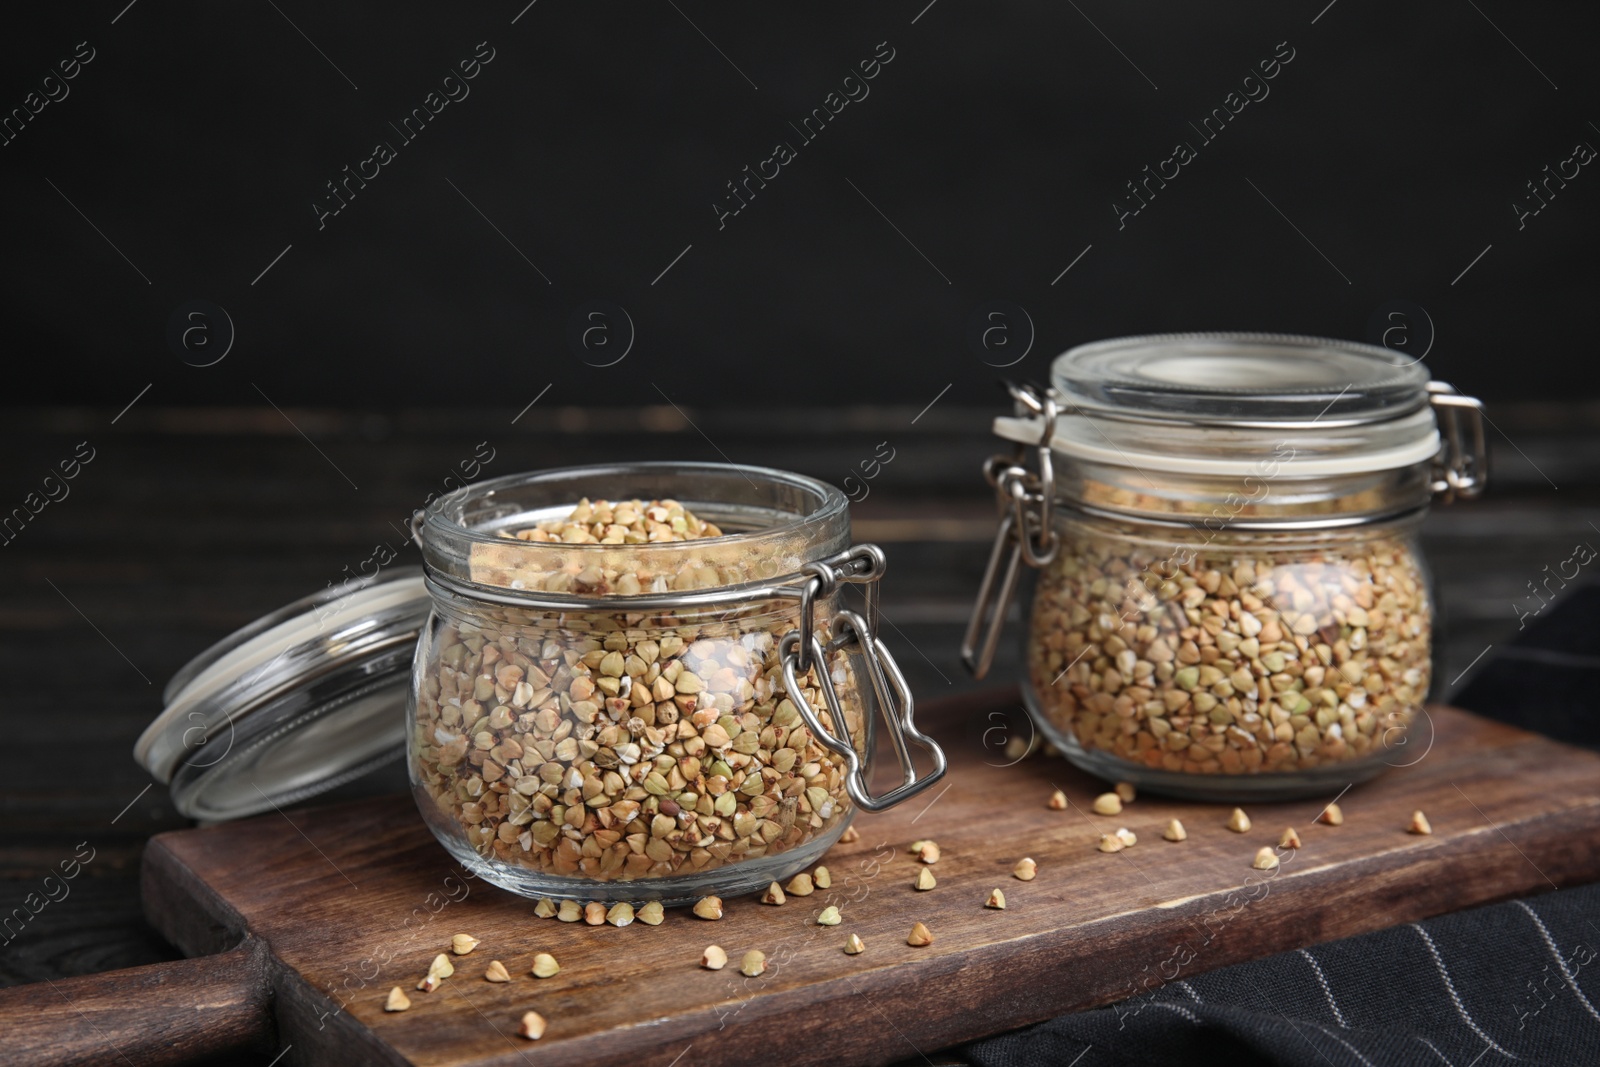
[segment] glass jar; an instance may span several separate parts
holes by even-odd
[[[416,800],[430,829],[453,856],[484,879],[527,897],[680,902],[757,890],[815,863],[848,826],[857,807],[879,811],[924,789],[944,772],[944,755],[913,726],[913,700],[892,657],[877,637],[876,587],[885,559],[874,545],[850,547],[847,501],[833,486],[784,472],[740,466],[644,463],[517,475],[468,486],[436,501],[415,523],[434,607],[415,659],[406,751]],[[709,538],[636,544],[578,544],[517,539],[513,533],[568,513],[585,499],[674,501],[726,532]],[[901,782],[888,794],[874,796],[867,785],[880,715],[900,763]],[[844,607],[847,584],[865,587],[864,613]],[[927,749],[934,769],[918,775],[907,743]]]
[[[1486,475],[1479,405],[1387,349],[1312,338],[1243,334],[1191,334],[1113,340],[1072,349],[1054,361],[1050,390],[1013,389],[1018,416],[996,420],[996,433],[1019,447],[985,465],[1003,507],[1002,523],[962,653],[982,677],[1024,561],[1039,570],[1024,646],[1024,698],[1040,730],[1069,760],[1096,775],[1175,796],[1212,800],[1283,799],[1336,791],[1408,759],[1398,751],[1431,683],[1432,599],[1416,531],[1432,499],[1476,496]],[[1025,466],[1030,445],[1039,458],[1037,472]]]

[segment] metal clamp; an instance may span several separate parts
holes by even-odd
[[[913,696],[895,660],[876,633],[879,614],[877,583],[885,569],[885,556],[876,545],[861,545],[804,568],[810,577],[801,590],[801,626],[782,637],[779,648],[786,691],[817,740],[847,762],[846,787],[853,802],[864,810],[878,813],[920,792],[944,775],[947,760],[939,746],[915,727]],[[842,703],[828,667],[828,655],[841,650],[859,652],[879,711],[885,721],[902,775],[902,784],[877,798],[870,793],[866,764],[854,745]],[[837,611],[830,622],[835,635],[825,646],[814,630],[815,600],[832,595],[841,583],[866,585],[867,617],[850,610]],[[799,675],[812,668],[834,727],[827,728],[803,693]],[[930,753],[934,767],[926,775],[919,775],[910,755],[907,740]],[[865,723],[864,748],[870,758],[874,748],[876,720],[869,710]]]
[[[996,466],[996,460],[1004,461],[1005,457],[993,457],[984,466],[985,477],[995,489],[1001,507],[1010,506],[1015,513],[1020,540],[1024,557],[1031,567],[1040,568],[1052,561],[1058,548],[1058,537],[1052,522],[1055,488],[1052,443],[1059,410],[1054,390],[1038,391],[1036,387],[1007,382],[1007,388],[1015,401],[1018,414],[1036,416],[1041,419],[1041,436],[1036,447],[1037,472],[1029,472],[1024,465],[1025,450],[1021,445],[1003,469]]]
[[[1042,419],[1041,437],[1036,447],[1038,470],[1031,471],[1026,468],[1026,446],[1019,445],[1012,455],[994,455],[984,463],[984,476],[995,489],[1000,516],[1000,523],[961,648],[962,660],[976,678],[983,678],[991,666],[1006,613],[1015,590],[1022,560],[1039,569],[1053,561],[1059,548],[1059,536],[1053,523],[1055,485],[1051,444],[1059,411],[1053,390],[1041,392],[1030,386],[1006,383],[1020,415],[1036,415]]]
[[[1483,426],[1483,405],[1480,400],[1460,394],[1450,384],[1434,381],[1428,383],[1429,400],[1439,424],[1441,437],[1441,449],[1434,462],[1434,474],[1431,491],[1446,504],[1456,499],[1471,499],[1480,495],[1485,487],[1488,473],[1486,444]]]
[[[831,597],[841,583],[865,585],[868,634],[876,635],[879,613],[877,583],[886,569],[886,556],[877,545],[863,544],[846,550],[832,557],[805,565],[801,572],[811,577],[800,586],[800,644],[798,668],[802,672],[811,668],[814,662],[810,646],[814,631],[814,605],[817,598]]]

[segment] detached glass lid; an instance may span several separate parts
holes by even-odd
[[[1356,343],[1286,335],[1199,333],[1123,338],[1076,347],[1055,360],[1051,378],[1065,404],[1112,416],[1203,422],[1211,425],[1316,424],[1325,428],[1394,419],[1427,406],[1429,374],[1424,366],[1388,349]]]
[[[165,708],[138,739],[134,757],[160,781],[169,784],[175,808],[192,819],[213,820],[236,818],[289,804],[343,784],[403,754],[412,661],[416,643],[431,607],[420,569],[412,566],[349,582],[302,598],[232,634],[193,659],[172,678],[164,692]]]

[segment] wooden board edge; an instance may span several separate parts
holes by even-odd
[[[272,1024],[280,1038],[272,1054],[283,1055],[283,1064],[356,1063],[404,1067],[410,1062],[347,1013],[336,997],[310,983],[249,934],[245,918],[193,872],[165,839],[190,832],[173,831],[153,837],[146,847],[141,866],[141,890],[147,922],[188,956],[209,956],[242,948],[250,949],[260,973],[260,980],[271,989],[270,1009],[264,1009],[263,1030]]]
[[[293,1035],[292,1043],[280,1053],[283,1057],[282,1066],[320,1067],[327,1064],[359,1064],[374,1067],[408,1067],[412,1062],[353,1017],[335,997],[311,983],[291,968],[274,959],[270,962],[274,976],[274,1013],[280,1034]]]
[[[147,843],[141,860],[140,887],[142,906],[146,921],[162,936],[188,956],[212,955],[230,950],[244,941],[248,933],[246,920],[218,893],[194,872],[171,847],[171,841],[193,831],[179,830],[156,835]]]

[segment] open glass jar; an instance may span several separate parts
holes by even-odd
[[[844,494],[822,482],[774,470],[741,466],[643,463],[539,472],[474,484],[437,500],[415,524],[434,608],[416,655],[407,754],[415,794],[426,822],[448,851],[483,878],[522,895],[562,899],[683,901],[756,890],[812,864],[846,829],[857,806],[877,811],[919,792],[943,773],[944,756],[913,724],[913,700],[892,657],[877,637],[876,587],[885,559],[874,545],[851,546]],[[519,539],[514,534],[562,517],[587,498],[676,502],[724,532],[692,540],[603,545]],[[901,784],[881,797],[869,792],[870,761],[880,716],[900,763]],[[847,610],[841,596],[848,583],[865,587],[865,612]],[[926,748],[933,770],[919,775],[907,745]]]
[[[1383,348],[1313,338],[1244,334],[1190,334],[1113,340],[1076,348],[1057,358],[1047,392],[1016,388],[1017,417],[996,419],[995,432],[1018,449],[985,465],[1002,507],[1002,522],[962,653],[977,675],[986,672],[1023,561],[1040,570],[1025,638],[1025,700],[1041,731],[1070,761],[1097,775],[1177,796],[1216,800],[1283,799],[1336,790],[1413,758],[1399,749],[1430,688],[1433,609],[1416,530],[1432,499],[1477,496],[1486,476],[1479,402],[1429,380],[1426,369]]]

